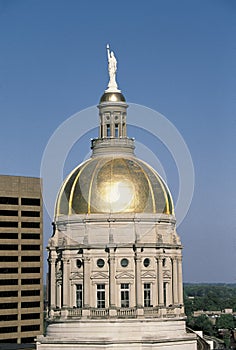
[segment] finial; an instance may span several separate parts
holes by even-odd
[[[108,43],[107,45],[107,49],[108,65],[109,78],[108,89],[107,88],[106,92],[120,92],[120,90],[118,90],[118,86],[116,80],[117,62],[116,58],[113,51],[110,51],[110,47]]]

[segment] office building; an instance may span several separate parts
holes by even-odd
[[[37,335],[43,333],[43,218],[41,188],[41,180],[37,178],[1,175],[0,178],[0,343],[16,343],[20,344],[25,343],[32,343]]]

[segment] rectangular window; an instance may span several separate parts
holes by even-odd
[[[12,314],[8,315],[0,315],[0,321],[11,321],[16,320],[18,319],[18,315],[16,314]]]
[[[18,211],[16,210],[0,210],[0,215],[3,216],[18,216]]]
[[[12,268],[6,267],[2,268],[0,268],[0,274],[17,274],[18,272],[18,268],[16,267]]]
[[[0,279],[0,285],[18,285],[18,279]]]
[[[0,291],[0,298],[7,297],[17,297],[18,295],[18,291]]]
[[[24,251],[25,250],[29,251],[32,250],[39,250],[40,249],[40,245],[22,245],[21,249]]]
[[[164,301],[164,305],[168,304],[167,303],[167,287],[168,283],[166,282],[163,283],[163,287]]]
[[[21,307],[24,308],[29,308],[40,307],[40,303],[39,301],[36,301],[32,302],[21,302]]]
[[[14,205],[18,205],[18,198],[16,197],[0,197],[0,204]]]
[[[40,296],[40,290],[23,290],[21,291],[21,295],[22,297],[29,296]]]
[[[129,284],[127,283],[122,283],[121,286],[121,307],[129,307]]]
[[[18,245],[12,244],[0,244],[0,250],[18,250]]]
[[[21,340],[21,344],[23,344],[28,343],[28,344],[36,342],[35,341],[35,337],[22,337]]]
[[[25,326],[21,326],[21,332],[26,332],[35,331],[40,329],[40,325],[23,325]]]
[[[21,225],[22,228],[40,228],[40,223],[38,222],[22,222]]]
[[[40,206],[40,199],[38,198],[22,198],[21,200],[21,204],[23,205],[32,206]]]
[[[22,267],[21,270],[22,273],[40,273],[40,267]]]
[[[83,290],[82,286],[83,288],[82,284],[78,284],[77,286],[76,284],[76,307],[78,308],[82,308],[83,306]]]
[[[0,239],[18,239],[18,233],[11,233],[1,232],[0,235]]]
[[[39,262],[40,260],[40,256],[22,256],[21,259],[22,262]]]
[[[0,303],[0,309],[14,309],[18,307],[18,303],[17,302],[13,303],[15,302],[11,303]]]
[[[12,333],[17,332],[17,326],[11,326],[7,327],[0,327],[0,333]]]
[[[7,255],[9,256],[0,256],[0,262],[17,262],[18,260],[18,256],[11,256]]]
[[[115,124],[115,137],[119,137],[119,125],[117,124]]]
[[[22,233],[22,234],[21,238],[24,239],[38,239],[36,240],[40,239],[40,234],[38,233]]]
[[[98,284],[97,287],[97,308],[105,308],[105,284]]]
[[[21,320],[37,319],[40,319],[40,313],[29,313],[25,314],[21,314]]]
[[[107,137],[110,137],[111,135],[111,131],[110,124],[107,124]]]
[[[21,282],[22,285],[29,285],[36,284],[40,284],[40,280],[39,278],[37,279],[22,279]]]
[[[144,283],[144,307],[150,307],[151,305],[151,284],[149,283]]]
[[[0,227],[14,227],[14,228],[18,227],[18,222],[8,221],[1,221],[0,223]]]
[[[21,216],[24,217],[40,217],[40,212],[38,211],[21,211]]]

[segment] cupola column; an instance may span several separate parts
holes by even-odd
[[[140,248],[137,248],[135,258],[136,276],[135,284],[136,292],[136,305],[138,308],[142,307],[142,290],[141,285],[142,287],[141,274],[141,265]]]
[[[178,291],[179,301],[178,299],[179,304],[183,304],[183,289],[182,272],[182,257],[180,256],[177,257],[178,267]]]
[[[50,255],[49,261],[50,267],[50,307],[51,309],[55,308],[56,304],[56,270],[55,266],[57,257],[57,254],[55,250],[51,250]]]
[[[86,308],[90,307],[90,260],[91,260],[89,255],[86,253],[83,258],[84,266],[84,274],[83,278],[84,282],[84,307]]]
[[[158,267],[158,289],[159,301],[159,305],[162,306],[164,305],[164,292],[163,287],[164,289],[163,280],[163,256],[160,255],[157,259]]]
[[[70,285],[69,281],[70,265],[70,259],[65,250],[63,253],[62,262],[63,260],[63,296],[62,307],[65,308],[69,307],[70,301],[70,289],[69,291]]]
[[[113,308],[116,306],[116,287],[115,282],[116,284],[115,277],[115,261],[116,263],[115,253],[111,252],[110,251],[109,258],[109,305],[112,309]]]
[[[178,270],[177,261],[177,257],[173,257],[172,259],[173,271],[173,301],[174,305],[177,305],[178,303]]]

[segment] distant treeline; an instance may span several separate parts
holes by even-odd
[[[201,310],[208,311],[219,311],[223,310],[227,308],[232,308],[235,313],[236,311],[236,284],[198,284],[184,283],[185,308],[186,315],[192,315],[194,311]]]

